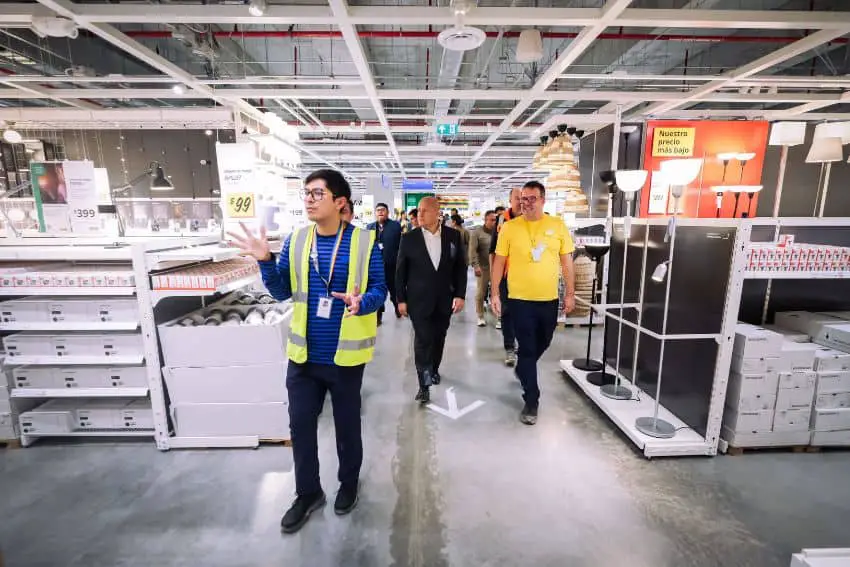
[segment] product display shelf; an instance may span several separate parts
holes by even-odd
[[[139,321],[119,322],[95,322],[66,322],[32,323],[18,322],[0,323],[0,332],[42,331],[49,332],[90,331],[132,331],[139,328]]]
[[[828,279],[850,279],[850,271],[768,271],[746,270],[743,273],[743,279],[760,279],[764,280],[781,279],[800,279],[805,280]]]
[[[131,296],[136,292],[134,287],[117,287],[0,287],[0,296]]]
[[[217,262],[237,257],[239,254],[239,249],[222,245],[216,242],[211,244],[206,244],[195,246],[188,246],[177,249],[159,252],[153,252],[149,253],[148,258],[149,268],[152,270],[164,269],[188,263],[197,262]]]
[[[10,394],[11,398],[33,399],[38,398],[90,398],[113,397],[131,398],[132,397],[146,397],[150,389],[142,387],[137,388],[131,387],[97,388],[53,388],[49,389],[37,388],[22,388],[18,387],[13,389]]]
[[[219,294],[220,295],[241,289],[247,288],[259,282],[260,278],[258,274],[225,283],[213,289],[155,289],[150,292],[152,300],[155,305],[164,299],[170,297],[202,297]]]
[[[123,365],[137,365],[142,363],[145,359],[143,353],[138,355],[118,356],[21,356],[7,358],[5,364],[8,366],[18,366],[29,365],[42,366],[46,365],[57,366],[98,365],[118,366]]]
[[[150,437],[155,435],[155,430],[151,429],[90,429],[86,430],[78,430],[66,432],[42,433],[29,433],[22,436],[22,441],[24,446],[29,446],[31,443],[30,439],[49,437]]]

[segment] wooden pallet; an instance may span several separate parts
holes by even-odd
[[[846,451],[850,450],[850,446],[832,445],[824,445],[820,446],[810,446],[806,448],[809,453],[831,452],[834,451]]]
[[[285,447],[291,447],[292,443],[291,439],[261,439],[258,441],[262,444],[279,444]]]
[[[814,448],[813,447],[801,445],[785,446],[748,447],[735,447],[730,445],[727,450],[727,454],[733,456],[741,455],[746,453],[774,451],[779,452],[789,452],[798,453],[815,452],[809,450]]]
[[[0,439],[0,446],[4,446],[8,449],[18,449],[22,447],[21,443],[19,439]]]

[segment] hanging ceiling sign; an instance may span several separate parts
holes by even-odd
[[[437,124],[436,131],[438,135],[443,136],[453,136],[458,134],[459,128],[458,123],[443,123],[441,124]]]
[[[425,190],[429,191],[433,190],[433,186],[434,184],[433,180],[427,179],[403,179],[402,184],[402,190]]]
[[[448,162],[443,160],[432,161],[432,168],[437,169],[447,169],[449,166]]]
[[[694,152],[695,138],[696,127],[659,127],[654,129],[653,137],[652,152],[652,157],[692,157]]]

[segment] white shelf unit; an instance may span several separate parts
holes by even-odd
[[[132,356],[116,356],[112,357],[102,356],[25,356],[7,357],[5,361],[5,365],[14,366],[32,365],[39,366],[67,366],[90,365],[106,365],[110,366],[131,365],[137,365],[144,362],[144,356],[140,354]]]
[[[136,292],[134,287],[117,287],[0,287],[0,296],[131,296]]]
[[[30,433],[22,436],[23,446],[30,446],[31,440],[36,438],[53,437],[151,437],[155,435],[155,430],[151,429],[91,429],[83,431],[76,430],[68,432],[56,433]]]
[[[51,322],[41,323],[25,323],[21,322],[7,323],[0,323],[0,332],[42,331],[47,332],[92,331],[132,331],[139,328],[139,321],[123,322],[95,322],[74,322],[66,323],[62,322],[58,323]]]
[[[760,279],[764,280],[783,279],[803,279],[807,280],[822,279],[850,279],[850,271],[815,272],[799,271],[761,271],[745,270],[743,274],[744,279]]]
[[[112,388],[56,388],[50,389],[28,388],[15,388],[11,391],[10,398],[30,399],[43,398],[85,398],[134,397],[146,397],[150,389],[143,387],[134,388],[132,387],[116,387]]]
[[[204,297],[219,294],[224,294],[249,287],[259,282],[260,276],[257,274],[225,283],[214,289],[155,289],[150,292],[154,305],[158,303],[162,300],[169,297]]]

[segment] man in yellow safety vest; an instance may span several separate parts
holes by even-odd
[[[331,394],[339,462],[338,478],[340,485],[335,502],[335,512],[340,516],[349,513],[357,505],[359,475],[362,462],[361,409],[360,393],[365,365],[372,359],[377,331],[376,310],[385,303],[387,293],[382,256],[375,242],[375,232],[354,227],[341,219],[342,211],[350,206],[351,192],[349,184],[338,171],[318,170],[306,178],[303,196],[307,216],[313,223],[292,233],[285,243],[277,261],[269,248],[264,228],[257,238],[243,226],[243,234],[229,233],[242,251],[258,260],[265,285],[277,300],[292,299],[294,306],[287,349],[289,361],[286,378],[295,470],[296,499],[281,521],[282,531],[293,534],[304,525],[312,512],[324,505],[326,498],[320,482],[317,435],[317,423],[327,392]]]

